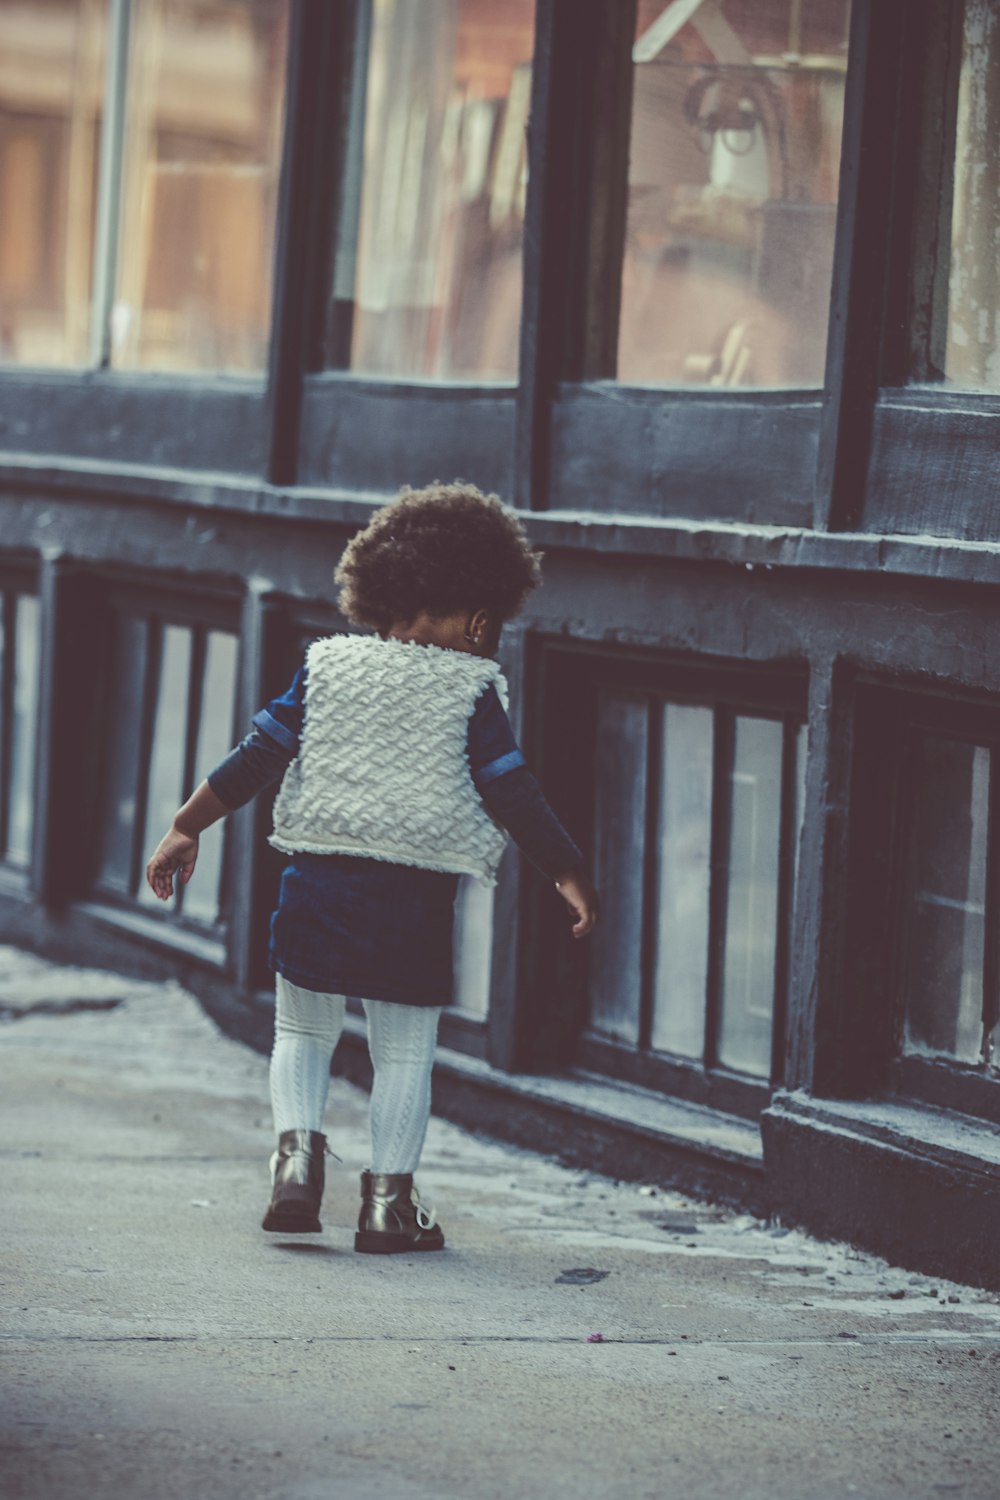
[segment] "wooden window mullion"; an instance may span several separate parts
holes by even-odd
[[[990,759],[987,840],[987,859],[984,934],[982,1063],[987,1066],[992,1062],[993,1047],[992,1033],[1000,1017],[1000,922],[997,918],[997,904],[1000,899],[1000,766],[998,745],[991,745],[989,752]]]
[[[789,972],[790,968],[790,943],[795,863],[795,843],[798,826],[796,801],[797,781],[798,724],[787,718],[783,725],[780,810],[779,857],[774,998],[773,1004],[771,1085],[779,1085],[783,1079]]]
[[[641,876],[640,898],[643,903],[640,1007],[638,1033],[638,1047],[641,1052],[649,1049],[652,1030],[658,909],[656,900],[660,805],[662,790],[662,701],[652,696],[647,703],[647,742],[645,808],[645,830]]]
[[[190,629],[191,645],[185,729],[185,740],[182,787],[182,798],[185,802],[193,790],[196,771],[196,757],[203,693],[206,659],[206,633],[203,627],[195,626]],[[179,879],[175,882],[176,898],[176,911],[182,911],[185,887]]]
[[[140,725],[138,765],[129,894],[134,897],[138,892],[144,869],[145,828],[152,748],[163,651],[163,626],[161,621],[149,618],[146,622],[146,649]]]
[[[714,734],[709,914],[709,948],[705,1027],[704,1063],[707,1069],[716,1066],[721,1019],[723,978],[724,972],[732,807],[732,778],[735,741],[735,714],[730,708],[721,706],[716,709]]]
[[[5,589],[0,595],[0,617],[2,617],[3,645],[0,657],[0,857],[6,852],[8,846],[12,765],[15,646],[14,635],[16,595]]]

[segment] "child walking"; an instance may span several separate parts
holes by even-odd
[[[332,1055],[342,1030],[347,994],[363,998],[374,1078],[370,1104],[372,1166],[363,1173],[355,1249],[366,1254],[443,1249],[444,1233],[413,1187],[430,1113],[433,1054],[441,1009],[452,1000],[453,904],[462,873],[492,885],[507,834],[558,888],[572,915],[574,937],[588,935],[597,920],[598,900],[577,847],[554,815],[518,747],[506,715],[506,684],[495,657],[502,628],[540,581],[540,562],[516,516],[494,497],[459,483],[404,491],[349,543],[335,572],[347,620],[377,633],[326,637],[313,643],[288,690],[254,715],[252,732],[204,780],[179,812],[147,865],[147,881],[160,900],[171,899],[174,875],[185,885],[195,872],[200,832],[280,779],[270,843],[289,856],[271,922],[270,957],[276,988],[275,1034],[269,1074],[277,1147],[271,1159],[272,1193],[262,1228],[285,1234],[317,1232],[324,1182],[324,1120]]]

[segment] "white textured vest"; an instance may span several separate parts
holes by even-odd
[[[454,650],[389,639],[342,635],[317,640],[308,649],[304,723],[298,755],[286,771],[274,807],[274,831],[268,842],[285,853],[353,854],[422,868],[475,875],[484,885],[493,885],[506,834],[487,815],[472,780],[467,753],[468,722],[481,692],[494,683],[506,707],[506,684],[497,662]]]

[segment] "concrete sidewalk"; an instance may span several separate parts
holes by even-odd
[[[283,1500],[518,1500],[522,1497],[661,1497],[756,1500],[923,1499],[945,1494],[991,1500],[1000,1491],[1000,1301],[996,1296],[893,1270],[873,1258],[667,1193],[580,1174],[432,1120],[420,1183],[424,1199],[437,1203],[450,1245],[442,1256],[360,1257],[351,1250],[359,1171],[366,1161],[366,1098],[335,1079],[327,1129],[344,1166],[331,1162],[322,1236],[288,1242],[260,1233],[271,1142],[264,1059],[221,1036],[185,991],[47,963],[0,948],[0,1066],[4,1103],[4,1224],[0,1495],[18,1500],[274,1497]]]

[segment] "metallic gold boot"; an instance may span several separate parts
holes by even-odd
[[[292,1234],[321,1232],[322,1226],[318,1215],[324,1189],[326,1137],[318,1132],[293,1129],[282,1132],[278,1141],[278,1148],[271,1159],[273,1185],[271,1201],[262,1223],[264,1231]]]
[[[416,1251],[436,1251],[444,1248],[444,1236],[432,1210],[423,1207],[413,1186],[413,1174],[382,1174],[365,1171],[361,1177],[362,1204],[355,1241],[355,1250],[359,1252],[388,1254]]]

